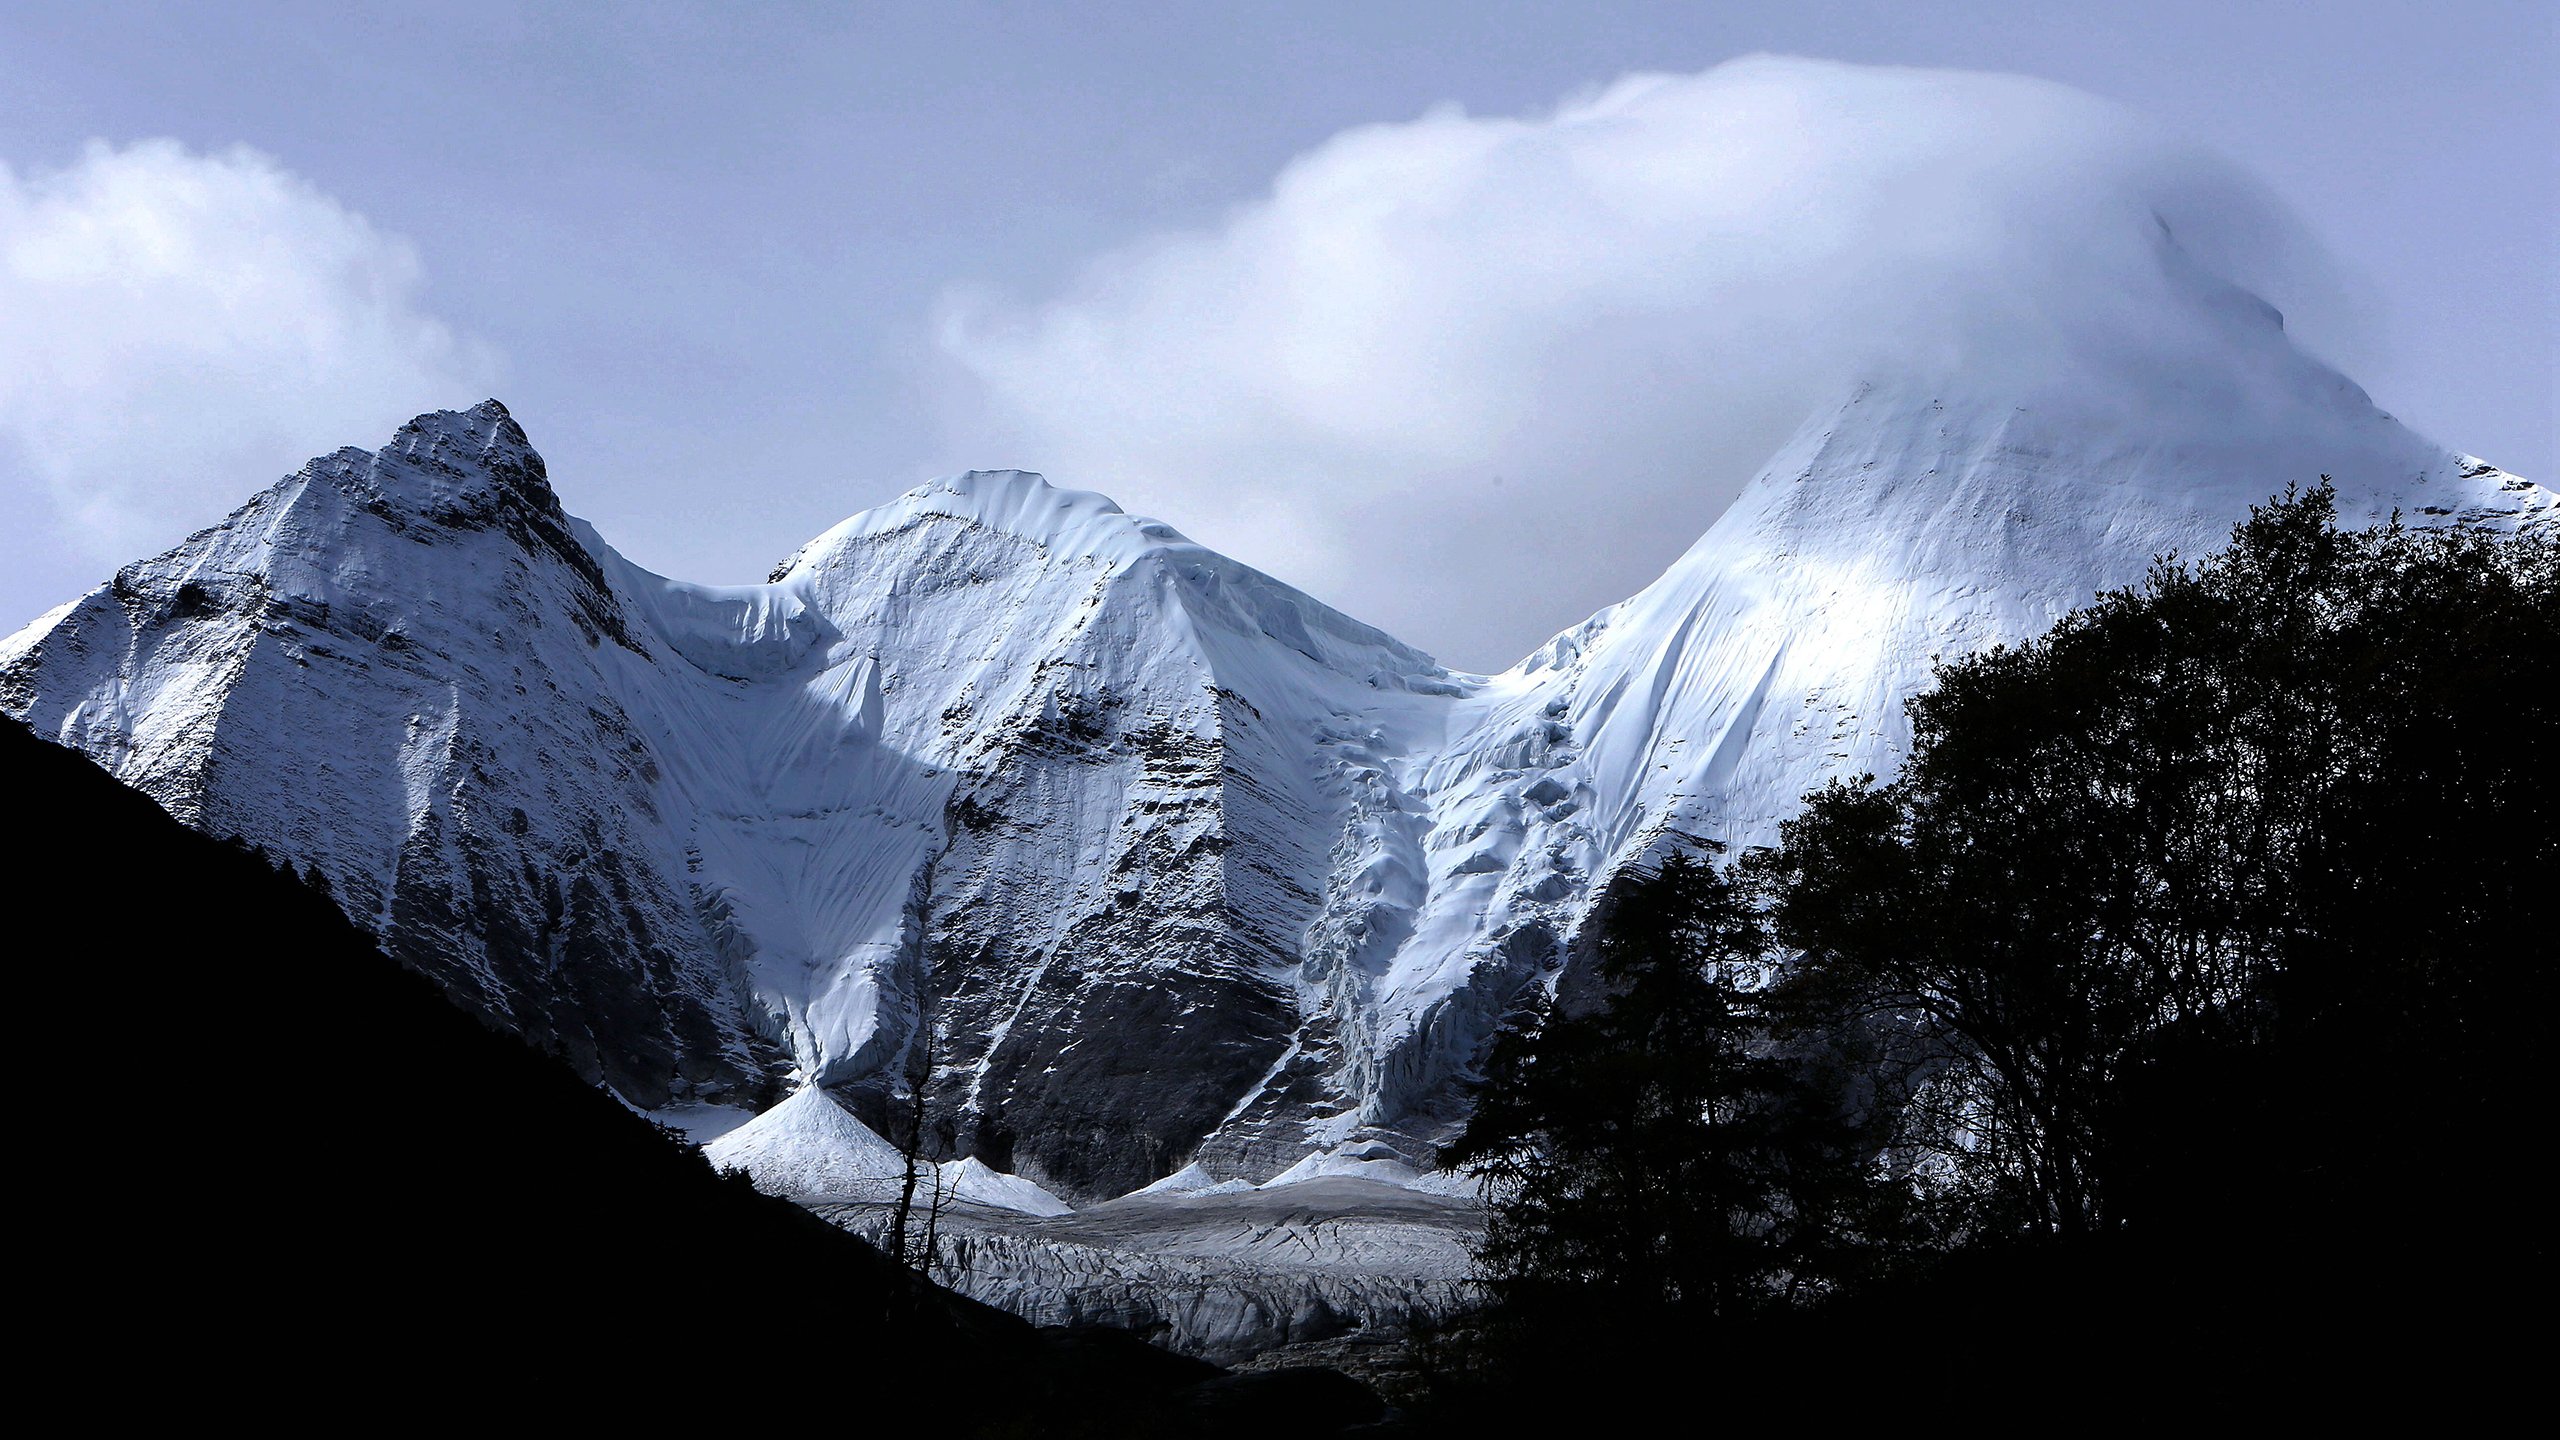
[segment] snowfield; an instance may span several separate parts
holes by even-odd
[[[704,1156],[715,1168],[744,1170],[767,1193],[806,1202],[843,1201],[894,1203],[905,1182],[908,1166],[899,1151],[829,1098],[823,1089],[811,1085],[744,1125],[705,1144]],[[930,1205],[938,1195],[1029,1216],[1068,1215],[1072,1208],[1025,1179],[992,1171],[974,1157],[920,1166],[916,1203]]]

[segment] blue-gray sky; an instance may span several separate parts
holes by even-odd
[[[2559,7],[2542,3],[1926,5],[1778,0],[1717,4],[583,6],[42,5],[0,1],[0,226],[16,227],[15,281],[0,277],[0,628],[77,593],[123,559],[170,542],[318,448],[375,443],[407,412],[501,394],[550,458],[563,499],[644,564],[701,581],[753,580],[810,534],[935,472],[1013,464],[1118,495],[1462,664],[1493,666],[1636,584],[1710,518],[1740,478],[1722,458],[1629,542],[1527,565],[1498,526],[1386,586],[1395,551],[1337,537],[1278,542],[1302,467],[1393,468],[1396,446],[1353,438],[1271,469],[1205,445],[1215,475],[1172,474],[1165,454],[1114,464],[1113,431],[988,407],[986,379],[1040,399],[1086,351],[964,338],[1036,328],[1043,316],[1181,325],[1163,295],[1121,305],[1113,288],[1171,247],[1245,245],[1282,175],[1374,183],[1444,139],[1463,150],[1487,133],[1422,117],[1550,120],[1633,73],[1692,75],[1752,51],[2022,74],[2119,102],[2256,176],[2325,248],[2308,337],[2395,413],[2435,438],[2545,480],[2560,474],[2554,360],[2560,263]],[[1617,483],[1565,461],[1591,413],[1561,406],[1509,481],[1532,509]],[[1553,348],[1554,316],[1491,306],[1484,343]],[[1470,194],[1517,205],[1500,170],[1446,188],[1459,234]],[[1214,385],[1162,394],[1172,409],[1241,403]],[[1214,364],[1247,365],[1269,337],[1227,335]],[[1462,597],[1497,583],[1518,597],[1496,615]],[[1216,414],[1220,445],[1252,446],[1257,429]],[[1666,324],[1686,312],[1656,290],[1642,301]]]

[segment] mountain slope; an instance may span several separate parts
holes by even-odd
[[[2125,407],[2121,390],[2085,381],[1972,395],[1951,387],[1869,386],[1801,430],[1669,573],[1452,702],[1438,739],[1382,754],[1348,833],[1362,848],[1336,871],[1324,918],[1309,935],[1307,973],[1326,982],[1308,1007],[1337,1026],[1328,1087],[1360,1104],[1302,1129],[1318,1144],[1404,1139],[1452,1121],[1463,1070],[1521,986],[1553,974],[1596,890],[1617,867],[1662,845],[1696,837],[1741,846],[1768,842],[1804,794],[1831,779],[1892,770],[1908,737],[1902,702],[1928,685],[1933,659],[2036,634],[2100,589],[2133,583],[2156,556],[2216,549],[2254,501],[2333,475],[2345,523],[2380,522],[2398,508],[2417,524],[2541,525],[2560,517],[2560,496],[2473,459],[2441,451],[2379,413],[2353,384],[2291,352],[2270,314],[2256,339],[2272,352],[2264,390],[2220,405]]]
[[[1495,677],[1466,676],[1105,500],[1009,471],[938,480],[821,535],[760,586],[700,587],[647,573],[561,511],[522,432],[498,404],[418,419],[381,453],[324,457],[204,534],[0,643],[0,708],[81,749],[200,829],[243,834],[325,875],[347,910],[409,962],[646,1108],[676,1100],[765,1105],[797,1085],[826,1086],[876,1131],[906,1076],[931,1073],[933,1144],[1090,1202],[1197,1164],[1211,1178],[1268,1179],[1316,1153],[1422,1157],[1463,1113],[1463,1082],[1485,1036],[1528,987],[1555,983],[1589,902],[1618,865],[1690,836],[1752,844],[1824,778],[1891,768],[1932,656],[2025,636],[2168,551],[2210,548],[2254,499],[2332,473],[2348,519],[2406,510],[2424,523],[2540,524],[2550,493],[2413,436],[2285,340],[2279,320],[2243,295],[2197,291],[2238,360],[2228,376],[2163,380],[2116,356],[2033,381],[1870,385],[1803,430],[1669,574]]]
[[[135,566],[6,644],[5,708],[79,749],[204,833],[244,836],[324,876],[351,916],[453,995],[647,1104],[684,1090],[714,1097],[758,1095],[773,1064],[683,887],[680,839],[659,822],[655,763],[613,680],[620,667],[651,667],[596,562],[572,533],[521,430],[496,406],[408,425],[385,450],[323,456],[158,561]]]
[[[115,1014],[113,1036],[58,1026],[31,1042],[29,1073],[77,1076],[75,1110],[53,1126],[16,1197],[48,1253],[17,1270],[18,1300],[38,1326],[34,1387],[93,1416],[156,1416],[169,1408],[372,1424],[387,1396],[414,1415],[539,1403],[594,1419],[732,1416],[734,1390],[670,1382],[666,1362],[768,1345],[780,1295],[825,1295],[815,1334],[848,1357],[844,1386],[761,1395],[764,1413],[839,1420],[849,1406],[877,1424],[912,1419],[950,1433],[1197,1433],[1184,1408],[1215,1401],[1213,1373],[1135,1342],[1040,1334],[1022,1321],[918,1282],[873,1250],[803,1211],[724,1177],[563,1068],[453,1006],[384,956],[325,899],[247,851],[191,833],[80,758],[0,719],[0,779],[15,804],[0,834],[6,901],[20,933],[114,938],[55,949],[22,969],[27,1015]],[[354,1026],[368,1038],[362,1053],[325,1054],[310,1038]],[[121,1388],[92,1383],[109,1368],[150,1382]],[[1320,1408],[1298,1419],[1325,1434],[1336,1418]]]

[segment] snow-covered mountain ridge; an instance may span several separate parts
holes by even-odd
[[[1752,843],[1825,777],[1891,768],[1932,657],[2030,634],[2164,552],[2209,550],[2253,500],[2330,473],[2350,522],[2401,510],[2427,523],[2544,523],[2552,493],[2420,440],[2275,338],[2269,385],[2137,404],[2095,387],[1869,386],[1804,429],[1663,579],[1495,676],[1468,676],[1109,501],[1015,472],[976,472],[926,485],[817,537],[761,585],[706,588],[650,574],[563,512],[523,431],[498,403],[419,417],[380,452],[324,456],[181,545],[0,642],[0,707],[87,753],[200,829],[243,836],[314,871],[403,958],[647,1108],[679,1100],[763,1106],[799,1085],[825,1086],[870,1120],[929,1042],[937,1146],[1084,1202],[1185,1172],[1185,1185],[1420,1159],[1463,1113],[1461,1081],[1498,1018],[1563,967],[1576,926],[1612,870],[1676,834]]]

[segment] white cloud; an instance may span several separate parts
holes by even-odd
[[[420,410],[473,402],[489,392],[496,358],[421,310],[422,270],[414,250],[263,155],[243,147],[201,156],[170,140],[116,147],[94,141],[70,167],[21,173],[0,162],[0,484],[52,512],[64,534],[102,564],[139,558],[220,517],[252,492],[316,453],[381,438]]]
[[[1040,305],[963,292],[945,298],[941,345],[959,373],[955,428],[967,451],[1106,492],[1463,665],[1498,668],[1582,615],[1643,585],[1696,536],[1794,427],[1880,369],[2040,377],[2075,366],[2189,369],[2211,346],[2163,287],[2161,226],[2208,267],[2326,325],[2343,312],[2315,248],[2253,181],[2095,97],[2030,79],[1755,57],[1692,76],[1635,75],[1537,116],[1474,118],[1451,108],[1339,135],[1285,167],[1268,194],[1207,231],[1161,237],[1096,261],[1065,294]]]

